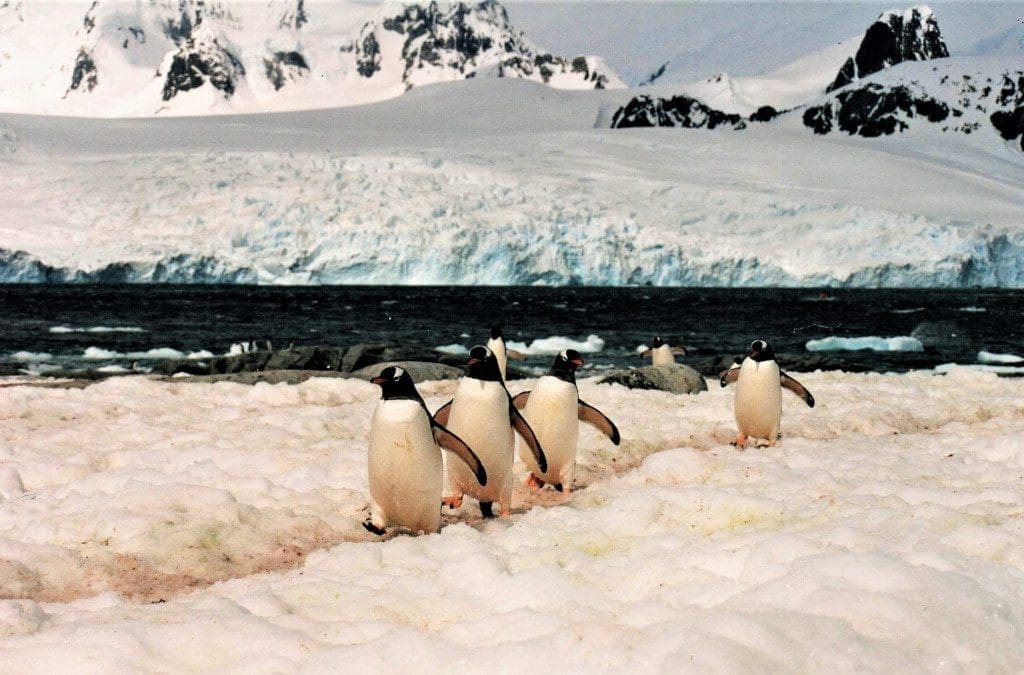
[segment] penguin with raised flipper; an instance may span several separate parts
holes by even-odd
[[[767,439],[769,447],[774,446],[778,438],[781,418],[781,389],[785,388],[796,394],[810,407],[814,408],[815,400],[812,394],[796,380],[779,369],[772,347],[764,340],[756,340],[751,344],[750,353],[738,367],[734,366],[720,373],[720,385],[724,387],[733,382],[737,384],[734,412],[738,427],[738,435],[733,445],[745,449],[749,437]]]
[[[495,356],[502,379],[506,380],[507,364],[507,358],[513,358],[520,360],[525,360],[526,356],[519,351],[507,348],[502,329],[499,327],[492,327],[489,340],[485,345]]]
[[[507,517],[511,511],[511,497],[515,480],[513,470],[515,451],[515,432],[522,437],[532,460],[542,466],[546,466],[547,462],[544,451],[530,426],[515,407],[502,379],[495,354],[488,347],[476,346],[470,351],[467,375],[460,380],[453,399],[440,408],[435,415],[435,420],[457,434],[474,448],[487,472],[488,482],[482,486],[473,471],[460,462],[449,462],[447,472],[452,494],[444,499],[444,504],[453,508],[460,508],[465,493],[479,500],[482,514],[485,518],[493,517],[493,503],[500,503],[500,516]]]
[[[652,346],[641,353],[642,358],[652,358],[652,365],[670,365],[675,363],[674,355],[685,355],[686,351],[684,347],[671,345],[661,337],[655,337],[652,342]]]
[[[573,481],[580,420],[593,425],[610,438],[615,445],[620,444],[620,434],[614,423],[600,411],[579,399],[574,371],[585,362],[576,350],[566,349],[556,356],[549,372],[538,380],[533,390],[520,393],[512,401],[520,409],[545,449],[548,461],[547,467],[541,466],[521,448],[520,455],[531,472],[526,482],[527,486],[540,488],[549,483],[565,494],[569,494]]]
[[[442,490],[442,459],[438,445],[459,456],[457,463],[464,464],[480,484],[486,485],[488,481],[486,470],[473,450],[460,438],[432,418],[409,373],[399,367],[387,367],[371,382],[382,387],[382,396],[374,411],[370,429],[368,461],[371,517],[362,525],[378,536],[391,526],[403,527],[415,532],[437,532],[439,528]]]

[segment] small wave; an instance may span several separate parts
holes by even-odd
[[[923,344],[917,338],[904,336],[885,338],[871,336],[850,338],[833,336],[817,340],[809,340],[805,346],[808,351],[816,352],[821,351],[854,351],[867,350],[885,352],[923,352]]]
[[[916,307],[918,308],[913,308],[897,309],[891,310],[891,313],[898,314],[907,314],[918,313],[926,310],[922,307]]]
[[[563,349],[573,349],[581,353],[593,353],[601,351],[605,345],[605,341],[596,335],[591,334],[583,342],[560,336],[554,336],[535,340],[529,344],[511,341],[506,344],[510,349],[514,349],[528,356],[551,355],[559,354]]]
[[[1011,364],[1024,363],[1024,357],[1011,354],[1005,354],[993,353],[985,351],[980,351],[977,356],[977,360],[981,363],[986,364]]]
[[[41,363],[51,361],[54,359],[53,354],[41,352],[17,351],[10,356],[11,360],[18,363]]]
[[[215,358],[215,355],[211,352],[207,350],[200,350],[198,351],[189,353],[186,358],[190,360],[197,360]]]
[[[957,310],[961,312],[975,313],[986,312],[987,310],[986,308],[974,306],[969,306],[965,307],[962,307]]]
[[[64,334],[67,333],[142,333],[147,331],[143,328],[131,326],[119,326],[109,327],[105,326],[85,327],[74,327],[61,325],[49,328],[50,333]]]
[[[458,344],[451,344],[447,345],[436,346],[434,349],[439,352],[452,355],[468,355],[470,350],[465,346]]]

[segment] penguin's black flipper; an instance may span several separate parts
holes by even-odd
[[[578,402],[578,419],[594,426],[607,436],[615,445],[619,445],[621,439],[619,432],[615,424],[605,415],[600,411],[580,399]]]
[[[547,463],[545,454],[539,441],[536,437],[532,429],[527,422],[519,412],[511,399],[509,405],[509,415],[511,425],[529,447],[542,473],[547,472]]]
[[[739,376],[740,368],[733,367],[721,372],[719,376],[720,387],[725,387],[729,384],[736,382]]]
[[[361,524],[365,529],[373,534],[380,536],[385,534],[386,530],[375,525],[368,519]]]
[[[453,399],[451,399],[434,413],[433,418],[434,421],[443,426],[447,425],[449,416],[451,411],[451,407],[453,403]]]
[[[791,391],[801,398],[812,409],[815,405],[815,400],[812,394],[799,382],[785,373],[780,371],[781,379],[781,386]]]
[[[475,452],[460,438],[442,425],[434,421],[432,425],[433,436],[438,445],[454,453],[467,464],[474,473],[481,486],[485,486],[487,482],[487,474],[485,469]]]
[[[523,409],[525,407],[531,392],[530,391],[526,391],[518,394],[512,398],[512,402],[515,408],[519,409]]]
[[[686,355],[687,353],[685,347],[681,346],[671,346],[671,353],[675,355]]]
[[[642,359],[651,358],[652,356],[653,350],[649,348],[641,352],[640,356]]]

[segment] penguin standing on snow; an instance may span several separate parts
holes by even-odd
[[[538,380],[534,389],[517,395],[513,400],[533,429],[546,451],[548,463],[547,467],[539,465],[530,454],[520,449],[520,456],[531,471],[526,486],[540,488],[550,482],[565,495],[570,492],[574,475],[579,425],[580,420],[592,424],[609,437],[616,446],[620,443],[620,436],[615,424],[600,411],[579,399],[574,371],[585,362],[576,350],[566,349],[556,356],[549,372]]]
[[[529,450],[529,455],[535,463],[546,467],[547,461],[543,450],[530,426],[515,407],[503,381],[495,354],[488,347],[476,346],[470,351],[467,375],[460,380],[453,399],[440,408],[435,415],[434,420],[460,436],[475,449],[487,473],[487,482],[483,485],[469,466],[459,462],[449,462],[447,472],[453,495],[444,498],[444,504],[452,508],[459,508],[466,493],[479,500],[482,514],[485,518],[493,517],[493,503],[500,503],[500,516],[507,517],[511,511],[511,497],[515,480],[513,469],[515,450],[515,432],[519,433]]]
[[[495,355],[502,379],[506,380],[507,358],[513,358],[524,361],[527,357],[517,350],[508,349],[503,334],[502,329],[498,327],[492,327],[490,334],[490,338],[485,346]]]
[[[442,489],[442,460],[438,445],[455,453],[480,484],[486,485],[488,481],[486,471],[477,456],[465,442],[432,418],[408,373],[399,367],[387,367],[372,382],[382,388],[382,397],[375,409],[370,427],[368,461],[371,514],[364,527],[375,534],[382,534],[388,526],[399,526],[414,531],[437,532],[440,526],[440,512]]]
[[[680,346],[672,346],[660,337],[655,337],[650,348],[642,352],[641,358],[652,358],[652,365],[670,365],[675,363],[674,355],[685,355],[686,351],[684,347]]]
[[[774,446],[779,434],[781,415],[781,389],[786,388],[796,394],[810,407],[814,407],[815,401],[810,392],[800,383],[780,370],[771,347],[766,341],[758,340],[751,344],[751,351],[741,364],[720,373],[720,385],[724,387],[733,382],[737,383],[734,411],[738,427],[738,435],[734,444],[740,448],[745,448],[750,437],[767,439],[769,447]]]

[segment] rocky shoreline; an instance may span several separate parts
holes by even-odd
[[[387,365],[397,364],[408,370],[417,381],[453,379],[463,376],[466,356],[447,353],[423,346],[386,343],[359,343],[348,347],[328,346],[294,346],[281,350],[257,350],[203,359],[175,359],[158,362],[149,370],[140,369],[129,371],[80,370],[52,371],[34,381],[40,383],[70,380],[86,384],[115,376],[138,374],[152,378],[191,382],[297,383],[313,377],[348,377],[369,380]],[[601,377],[600,382],[617,383],[635,389],[652,389],[692,394],[707,388],[703,378],[712,378],[732,364],[739,354],[697,354],[681,357],[675,368],[655,368],[637,359],[636,366],[609,370],[582,370],[580,377]],[[847,372],[907,372],[913,370],[929,370],[949,361],[934,350],[920,352],[814,352],[779,354],[778,359],[783,369],[794,373],[821,370],[841,370]],[[527,369],[514,362],[508,364],[508,380],[534,378],[543,372],[550,356],[538,356],[531,359],[535,367]],[[16,376],[22,374],[15,365],[0,367],[0,376]]]

